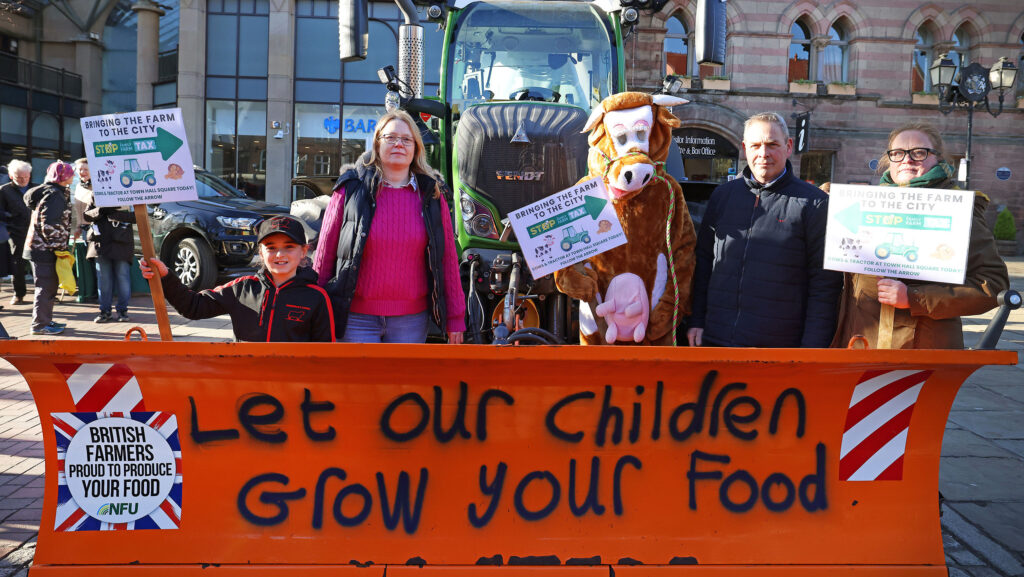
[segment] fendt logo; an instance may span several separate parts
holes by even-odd
[[[126,514],[133,515],[137,513],[138,509],[138,503],[108,503],[101,506],[97,512],[97,516],[108,515],[117,515]]]
[[[496,171],[496,176],[498,180],[529,181],[540,181],[544,172],[540,171]]]

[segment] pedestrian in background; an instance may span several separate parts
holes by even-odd
[[[134,257],[134,232],[135,214],[130,207],[96,207],[92,189],[87,159],[83,158],[75,162],[80,179],[75,194],[75,203],[82,203],[82,233],[87,243],[87,258],[95,263],[99,306],[99,313],[94,319],[94,323],[105,323],[113,320],[113,294],[117,293],[116,320],[120,322],[130,321],[127,311],[131,293],[131,263]]]
[[[343,168],[324,217],[319,243],[314,262],[319,284],[332,296],[338,339],[349,342],[425,343],[430,316],[447,335],[449,344],[463,343],[465,300],[460,278],[449,207],[440,191],[439,177],[427,164],[422,140],[413,119],[403,111],[385,113],[376,126],[372,147],[351,166]]]
[[[55,251],[67,251],[71,232],[71,201],[69,187],[74,177],[74,168],[70,165],[59,160],[49,165],[43,184],[28,190],[24,198],[27,207],[31,212],[29,230],[23,255],[31,262],[35,284],[31,330],[32,335],[57,335],[64,332],[66,325],[53,321],[52,314],[58,286]]]
[[[11,256],[11,271],[14,294],[10,300],[11,305],[22,305],[27,291],[25,278],[26,270],[23,254],[29,224],[30,212],[26,206],[24,198],[29,189],[34,185],[30,184],[32,169],[31,164],[21,160],[13,159],[7,166],[11,181],[0,187],[0,215],[6,213],[5,221],[8,231]]]
[[[72,213],[73,237],[75,241],[79,239],[86,240],[86,233],[90,223],[86,221],[84,213],[92,202],[93,196],[91,177],[87,158],[79,158],[73,162],[76,175],[76,182],[72,189]]]
[[[877,348],[881,304],[895,306],[891,348],[896,349],[962,349],[964,344],[960,317],[981,314],[997,306],[996,296],[1010,286],[1007,267],[998,254],[994,237],[983,216],[990,199],[978,191],[975,196],[964,283],[960,285],[924,281],[888,279],[866,274],[846,274],[838,327],[832,346],[845,348],[855,334],[867,338],[869,348]],[[955,170],[945,157],[943,140],[937,129],[929,123],[909,123],[897,128],[890,134],[887,149],[879,161],[883,170],[880,185],[916,188],[955,189]]]
[[[828,348],[834,334],[843,275],[823,268],[828,195],[797,177],[789,160],[794,148],[783,117],[775,113],[760,113],[749,118],[744,125],[743,147],[748,164],[741,177],[716,188],[706,208],[697,241],[693,294],[693,313],[687,335],[690,346],[777,347]]]

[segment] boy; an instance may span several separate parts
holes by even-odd
[[[327,293],[316,284],[317,276],[311,269],[298,267],[308,250],[304,230],[300,222],[289,216],[276,216],[262,222],[257,229],[260,256],[264,264],[255,274],[239,278],[213,289],[196,292],[184,286],[159,259],[153,258],[153,269],[147,265],[146,259],[140,259],[140,269],[146,279],[152,278],[154,268],[159,272],[166,298],[182,316],[195,320],[230,314],[236,341],[271,342],[334,342],[333,310]]]

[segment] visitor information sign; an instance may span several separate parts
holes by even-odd
[[[832,184],[831,188],[824,260],[825,269],[880,276],[960,284],[964,281],[975,192],[958,190]]]
[[[534,278],[538,278],[619,246],[627,242],[613,205],[608,199],[606,189],[601,179],[594,178],[554,194],[510,213],[509,217],[527,263]]]
[[[97,207],[143,204],[197,199],[193,164],[182,120],[181,110],[176,108],[87,117],[80,120],[90,170]]]

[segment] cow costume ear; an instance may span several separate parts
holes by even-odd
[[[589,132],[602,121],[605,111],[603,101],[595,107],[587,121],[587,122],[581,133]]]

